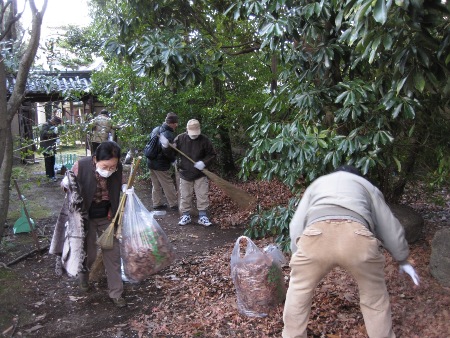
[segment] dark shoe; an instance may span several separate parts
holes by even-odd
[[[176,204],[175,206],[171,206],[170,209],[173,211],[178,211],[178,207]]]
[[[79,288],[82,292],[86,292],[89,291],[89,286],[88,282],[83,280],[79,280]]]
[[[165,210],[167,207],[167,205],[161,205],[153,207],[154,210]]]
[[[111,298],[112,301],[116,307],[121,308],[126,306],[127,304],[124,298],[122,297],[118,297],[120,298]]]

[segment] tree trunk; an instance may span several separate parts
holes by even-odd
[[[13,153],[12,146],[11,121],[3,117],[7,117],[6,98],[6,80],[4,62],[0,62],[0,67],[0,140],[0,149],[3,149],[0,153],[0,236],[1,238],[4,232],[7,213],[9,205],[9,189],[12,170]]]
[[[16,82],[9,99],[7,98],[6,77],[6,70],[4,62],[0,60],[0,158],[0,237],[2,237],[4,232],[9,204],[10,193],[9,189],[11,181],[12,168],[13,162],[13,145],[11,129],[11,123],[15,114],[23,101],[28,75],[32,64],[39,46],[42,18],[47,6],[47,0],[44,1],[41,11],[37,10],[34,0],[28,0],[32,15],[32,25],[29,44],[20,60],[19,66],[16,77]],[[5,27],[9,29],[14,25],[6,23]],[[1,36],[5,37],[6,32],[1,32]],[[17,16],[12,19],[17,21]],[[2,17],[2,21],[7,18]]]
[[[233,173],[237,170],[236,169],[233,158],[231,143],[228,128],[223,125],[219,123],[219,133],[220,141],[219,158],[219,162],[223,171],[228,174]],[[216,78],[214,78],[213,81],[214,85],[215,99],[215,104],[223,106],[226,100],[224,93],[223,86],[223,82]]]

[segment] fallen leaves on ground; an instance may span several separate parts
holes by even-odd
[[[210,214],[214,224],[220,224],[220,228],[227,228],[239,225],[246,225],[253,214],[255,210],[240,210],[224,192],[212,182],[210,182],[209,196],[210,202]],[[256,181],[234,184],[256,198],[258,205],[263,209],[269,209],[278,205],[287,204],[288,200],[293,196],[287,186],[276,180],[270,182],[264,181]]]
[[[230,258],[233,245],[228,245],[218,250],[204,253],[200,256],[184,259],[168,269],[163,274],[154,276],[154,282],[160,286],[163,298],[159,305],[135,318],[131,324],[131,328],[140,333],[141,337],[151,337],[169,334],[182,337],[280,337],[283,326],[282,318],[283,304],[273,308],[265,318],[252,318],[239,314],[236,303],[236,295],[230,273]],[[450,291],[438,285],[428,272],[429,247],[422,242],[412,246],[411,256],[415,261],[417,270],[421,277],[421,287],[414,287],[409,277],[398,273],[398,265],[386,253],[386,278],[392,306],[394,330],[399,337],[448,337],[450,319],[449,315]],[[359,303],[358,290],[355,281],[342,269],[336,268],[318,285],[314,298],[308,326],[308,334],[315,337],[367,337]],[[254,241],[261,249],[271,241],[267,240]],[[283,269],[287,286],[289,269],[286,265]]]
[[[236,303],[236,295],[230,273],[230,259],[233,245],[226,245],[220,249],[184,259],[178,262],[154,277],[154,283],[158,285],[163,295],[162,301],[155,307],[137,317],[130,323],[130,327],[142,337],[173,335],[179,337],[280,337],[283,326],[282,316],[283,304],[273,308],[265,318],[252,318],[239,314]],[[421,286],[415,287],[407,275],[399,275],[398,265],[386,252],[386,281],[390,295],[394,330],[398,337],[445,337],[450,335],[450,290],[439,285],[435,279],[430,275],[428,267],[431,250],[430,244],[437,227],[442,226],[434,217],[433,222],[425,221],[425,233],[423,239],[411,246],[411,257],[421,278]],[[367,337],[363,318],[359,306],[358,288],[353,278],[342,269],[336,268],[323,279],[318,286],[313,300],[307,334],[314,337]],[[236,211],[236,206],[218,188],[211,184],[211,197],[212,212],[222,225],[231,226],[245,222],[249,216],[248,212]],[[283,184],[258,182],[242,185],[243,189],[257,197],[259,203],[263,204],[266,208],[287,202],[291,195]],[[420,204],[421,212],[432,216],[437,212],[443,211],[433,205]],[[254,241],[261,249],[270,244],[272,239]],[[289,278],[289,266],[284,266],[283,271],[287,287]]]

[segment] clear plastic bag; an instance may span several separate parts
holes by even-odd
[[[161,212],[149,212],[134,192],[134,189],[129,189],[126,193],[128,194],[123,217],[123,225],[121,243],[121,253],[123,264],[123,268],[125,275],[130,282],[139,282],[156,273],[171,264],[175,257],[172,245],[166,235],[153,216],[156,214],[161,214]]]
[[[235,287],[237,299],[237,306],[240,313],[250,317],[263,317],[267,316],[269,309],[284,301],[286,293],[283,274],[279,265],[274,261],[272,257],[261,250],[246,236],[240,236],[236,242],[232,252],[230,265],[231,267],[231,276]],[[246,239],[246,249],[243,258],[241,255],[240,243],[242,239]]]
[[[263,251],[267,254],[271,256],[273,260],[280,268],[287,263],[286,257],[284,255],[281,249],[275,244],[270,244],[264,248]]]

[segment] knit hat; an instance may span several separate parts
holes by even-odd
[[[187,126],[187,132],[189,136],[196,136],[201,134],[201,130],[199,121],[195,119],[192,119],[188,121]]]
[[[178,123],[178,117],[175,113],[171,112],[169,112],[166,117],[165,122],[168,124]]]
[[[105,109],[104,109],[100,111],[100,114],[103,115],[109,116],[109,112]]]

